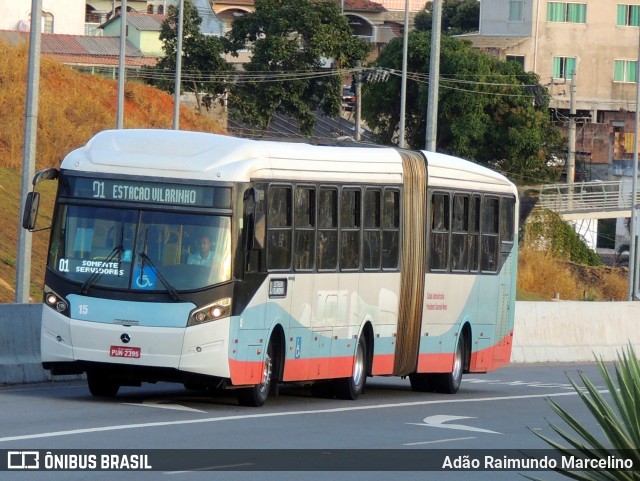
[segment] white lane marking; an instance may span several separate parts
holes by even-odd
[[[145,401],[142,403],[119,403],[125,405],[143,407],[148,407],[164,409],[193,412],[206,413],[206,411],[188,407],[178,404],[166,403],[162,401]]]
[[[407,423],[405,424],[438,428],[460,430],[477,432],[499,434],[503,434],[498,432],[490,430],[459,424],[444,424],[451,421],[466,419],[478,419],[474,417],[447,415],[435,415],[424,418],[423,423]]]
[[[208,418],[131,424],[125,425],[117,425],[49,432],[4,437],[0,437],[0,443],[6,442],[56,437],[71,435],[123,430],[155,427],[172,426],[252,419],[317,414],[321,414],[382,409],[440,404],[466,403],[508,400],[515,400],[550,397],[571,396],[578,394],[574,392],[563,392],[561,393],[539,394],[465,399],[459,399],[455,400],[447,399],[362,406],[358,406],[300,411],[291,411],[227,416]],[[604,393],[609,392],[603,389]]]
[[[462,437],[458,438],[454,438],[444,439],[439,440],[427,441],[409,443],[405,443],[402,445],[406,446],[410,446],[428,444],[432,444],[448,442],[466,440],[476,439],[476,437]]]

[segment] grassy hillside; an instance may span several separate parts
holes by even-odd
[[[97,132],[116,127],[117,82],[81,74],[58,63],[43,58],[41,64],[39,106],[36,153],[36,168],[57,167],[68,152],[84,144]],[[15,296],[15,275],[19,221],[19,205],[24,135],[24,113],[26,94],[28,49],[11,47],[0,43],[0,48],[3,53],[0,57],[0,120],[0,192],[3,202],[0,212],[0,225],[5,226],[0,232],[0,303],[14,302]],[[164,92],[135,82],[127,82],[125,86],[124,128],[171,128],[173,121],[173,97]],[[38,303],[40,299],[49,230],[33,234],[33,243],[31,298]],[[180,129],[224,133],[219,124],[209,118],[200,116],[191,109],[183,108],[180,115]],[[49,226],[55,183],[45,181],[37,187],[42,193],[39,227]]]
[[[561,300],[598,300],[603,301],[627,299],[628,269],[604,266],[598,256],[590,250],[572,228],[556,214],[547,210],[534,210],[527,220],[522,230],[521,247],[518,269],[518,286],[519,298],[523,300],[548,300],[558,294]]]

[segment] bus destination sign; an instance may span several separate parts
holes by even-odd
[[[69,177],[70,196],[85,198],[129,202],[135,202],[202,207],[210,207],[229,208],[231,203],[231,195],[230,188],[209,186],[172,184],[152,182],[143,182],[124,179],[94,179],[82,177]]]

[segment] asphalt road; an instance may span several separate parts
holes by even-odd
[[[600,432],[569,382],[569,377],[578,380],[578,371],[584,372],[597,386],[604,386],[595,364],[514,365],[488,374],[464,376],[461,390],[455,395],[412,392],[407,378],[369,378],[366,393],[357,402],[314,398],[307,389],[297,386],[282,387],[279,398],[271,399],[261,408],[240,408],[232,392],[210,393],[187,391],[180,385],[169,384],[145,385],[141,388],[124,387],[113,401],[93,398],[82,381],[0,387],[0,467],[9,465],[8,451],[38,451],[42,465],[48,449],[53,454],[95,455],[99,466],[101,455],[120,449],[140,456],[148,450],[181,450],[150,453],[153,472],[127,471],[29,472],[28,480],[112,479],[127,480],[165,479],[210,480],[325,480],[524,479],[519,472],[498,470],[432,470],[448,454],[450,461],[479,458],[485,455],[515,457],[520,450],[548,448],[533,432],[555,437],[549,421],[566,428],[548,405],[552,399],[580,418],[582,423],[595,433]],[[0,479],[27,479],[24,472],[0,471]],[[530,473],[542,479],[561,479],[557,474],[549,471]],[[201,471],[187,471],[182,465],[193,457]],[[58,462],[70,462],[68,457],[60,456]],[[232,451],[194,451],[199,449]]]

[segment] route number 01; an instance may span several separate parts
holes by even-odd
[[[93,197],[96,198],[100,198],[104,199],[105,197],[105,186],[104,182],[98,181],[94,181],[92,185],[93,193]]]
[[[69,272],[69,260],[67,259],[60,259],[58,268],[59,272]]]

